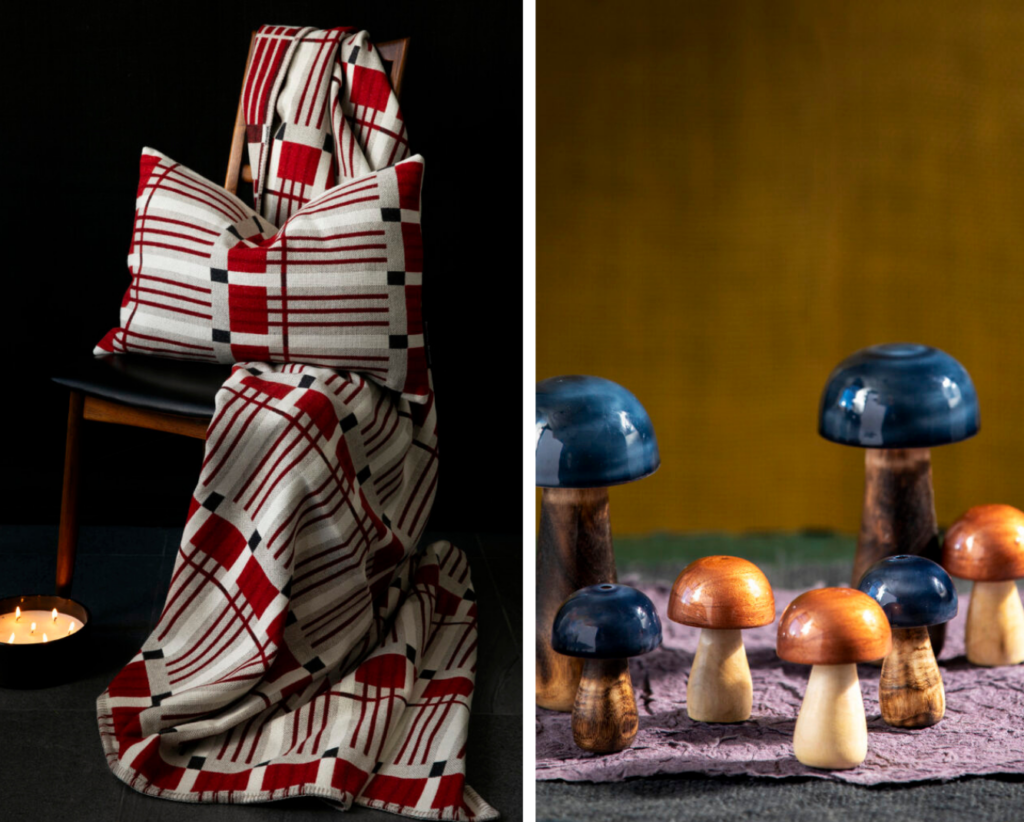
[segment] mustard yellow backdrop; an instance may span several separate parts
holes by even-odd
[[[934,480],[939,523],[948,523],[971,504],[1000,501],[1024,507],[1024,2],[632,2],[544,0],[538,3],[537,378],[566,373],[598,374],[624,384],[646,405],[656,427],[663,463],[657,475],[612,492],[612,515],[615,531],[858,528],[863,478],[863,451],[823,442],[816,434],[817,403],[828,373],[844,356],[868,344],[916,340],[946,349],[970,370],[981,401],[982,432],[972,440],[934,450]]]

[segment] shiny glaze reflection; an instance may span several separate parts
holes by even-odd
[[[743,629],[771,624],[775,617],[774,596],[768,580],[757,566],[744,559],[728,556],[708,556],[690,563],[677,577],[670,596],[668,614],[670,620],[697,627],[719,629]]]
[[[910,628],[925,627],[950,621],[958,612],[958,595],[949,574],[937,563],[920,556],[898,555],[883,559],[869,568],[858,584],[858,588],[878,602],[893,628]]]
[[[867,662],[883,658],[891,649],[891,629],[885,613],[876,601],[859,590],[848,588],[822,588],[805,592],[791,602],[780,619],[777,640],[777,655],[783,659],[800,664],[827,665]]]
[[[581,488],[604,487],[630,482],[652,474],[661,463],[653,427],[645,409],[629,391],[615,383],[599,377],[571,375],[552,378],[538,383],[536,389],[536,485],[543,487]]]
[[[555,619],[552,632],[552,647],[558,653],[569,656],[596,659],[618,659],[644,654],[658,647],[661,642],[661,622],[651,600],[641,592],[628,586],[605,583],[583,588],[575,592],[564,602]]]
[[[1024,512],[1008,505],[988,504],[973,507],[960,517],[946,533],[942,559],[943,566],[954,576],[975,581],[1004,581],[1024,578]]]
[[[919,344],[900,343],[873,346],[857,352],[840,363],[829,377],[820,401],[819,416],[819,434],[826,439],[842,444],[873,448],[903,448],[930,447],[964,440],[977,433],[980,425],[977,395],[969,374],[959,362],[941,350]]]

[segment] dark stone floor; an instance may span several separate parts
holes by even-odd
[[[157,621],[167,591],[180,532],[173,528],[83,528],[76,571],[74,596],[90,609],[95,630],[94,655],[75,683],[36,691],[0,690],[0,820],[88,822],[282,820],[293,822],[329,818],[339,812],[316,799],[299,799],[261,805],[192,805],[149,797],[131,790],[109,772],[102,752],[95,717],[95,699],[140,646]],[[478,598],[480,631],[477,683],[467,756],[468,782],[508,820],[522,820],[522,579],[521,540],[512,537],[446,533],[427,537],[450,539],[468,554]],[[0,525],[0,596],[53,591],[56,527]],[[396,816],[355,806],[351,812],[357,820],[394,820]]]

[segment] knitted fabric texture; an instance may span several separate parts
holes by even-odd
[[[466,556],[445,541],[416,550],[435,495],[438,465],[435,409],[428,376],[416,403],[382,385],[378,375],[296,364],[238,363],[218,393],[203,462],[162,616],[142,648],[97,700],[101,740],[112,772],[138,791],[181,801],[235,803],[260,802],[302,795],[321,797],[346,809],[354,803],[418,818],[484,820],[498,816],[465,782],[465,749],[475,676],[477,607]],[[265,197],[262,212],[238,212],[224,191],[153,151],[151,173],[178,180],[176,193],[193,195],[191,210],[225,208],[230,225],[245,228],[226,254],[245,258],[276,233],[264,214],[278,202]],[[369,171],[378,181],[390,174],[395,198],[417,197],[417,234],[419,181],[403,190],[401,166],[422,166],[413,161]],[[330,190],[307,189],[309,210],[348,190],[344,181]],[[295,63],[303,77],[293,78],[285,60],[286,82],[315,81],[318,73],[306,62]],[[338,40],[332,33],[287,28],[305,39]],[[267,159],[272,168],[281,168],[277,142],[270,142]],[[342,87],[332,83],[329,108],[341,105]],[[291,229],[303,224],[297,209],[284,224]],[[402,227],[412,210],[400,205]]]

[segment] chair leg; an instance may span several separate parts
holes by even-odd
[[[84,397],[81,392],[71,391],[70,396],[62,495],[62,504],[59,530],[56,581],[56,595],[66,597],[70,595],[74,569],[78,534],[79,450],[80,431],[83,418]]]

